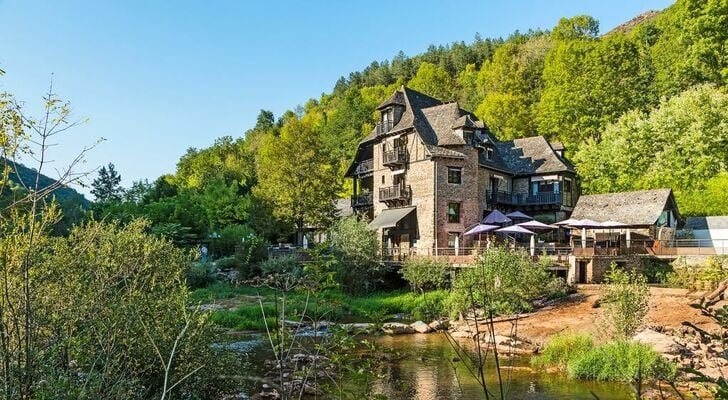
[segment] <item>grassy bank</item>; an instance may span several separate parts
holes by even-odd
[[[431,291],[424,296],[407,291],[378,292],[362,296],[352,296],[337,290],[327,290],[307,298],[306,292],[297,292],[289,293],[286,299],[286,319],[299,319],[305,308],[307,316],[329,321],[381,322],[391,318],[393,314],[409,314],[414,319],[427,320],[438,314],[445,314],[443,304],[448,293],[444,291]],[[269,324],[275,324],[275,318],[281,306],[280,295],[270,289],[245,286],[236,287],[222,283],[215,283],[205,288],[194,290],[190,296],[191,301],[197,304],[221,303],[229,309],[214,311],[211,318],[215,323],[226,328],[237,330],[265,330],[263,311]],[[275,302],[277,294],[280,301]]]

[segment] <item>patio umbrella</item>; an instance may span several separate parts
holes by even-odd
[[[567,226],[572,224],[575,223],[581,222],[581,220],[572,218],[569,218],[569,219],[554,223],[554,225],[561,226]]]
[[[533,218],[526,214],[519,211],[516,211],[506,214],[506,217],[508,217],[512,219],[524,219],[533,220]]]
[[[482,222],[484,224],[502,224],[507,223],[513,221],[501,212],[497,210],[493,210],[488,214]]]
[[[611,241],[611,237],[612,229],[617,228],[621,229],[630,225],[626,224],[616,221],[612,220],[608,220],[608,221],[603,222],[602,221],[601,226],[609,229],[609,241]],[[629,247],[630,236],[628,230],[627,235],[627,247]]]
[[[498,229],[494,232],[507,233],[514,233],[514,234],[518,233],[534,235],[536,233],[523,227],[518,225],[512,225],[514,226],[510,226]]]
[[[601,224],[595,221],[588,219],[584,219],[582,220],[578,220],[575,222],[567,225],[573,227],[581,228],[581,240],[582,248],[586,248],[586,228],[597,228],[601,227]]]
[[[478,234],[491,231],[499,228],[499,226],[495,225],[482,224],[478,224],[472,228],[464,233],[463,236]]]
[[[555,228],[551,226],[540,222],[535,220],[524,222],[523,222],[516,225],[516,226],[520,226],[527,229],[536,230],[548,230],[553,229]]]

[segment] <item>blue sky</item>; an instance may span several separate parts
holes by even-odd
[[[88,155],[85,170],[110,162],[115,163],[127,186],[135,179],[154,179],[162,174],[174,172],[176,162],[188,147],[205,147],[222,135],[239,136],[254,123],[260,108],[272,110],[276,117],[308,99],[330,91],[339,77],[363,68],[372,61],[388,59],[401,50],[410,56],[425,51],[429,44],[444,44],[455,41],[471,42],[477,32],[484,37],[505,37],[513,31],[553,27],[560,17],[587,14],[599,19],[602,33],[646,10],[666,8],[672,0],[621,0],[497,1],[435,0],[377,2],[308,0],[304,1],[58,1],[0,0],[0,67],[7,72],[0,80],[0,90],[12,92],[35,111],[53,73],[55,92],[71,102],[77,116],[90,118],[88,123],[62,138],[51,156],[59,167],[68,162],[78,149],[102,136],[107,140]]]

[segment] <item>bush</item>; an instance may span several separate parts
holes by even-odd
[[[641,379],[658,379],[670,381],[674,380],[677,372],[675,365],[668,362],[648,345],[637,342],[615,341],[593,349],[572,360],[568,367],[569,375],[574,378],[629,382]]]
[[[577,359],[583,356],[594,348],[593,339],[588,334],[574,333],[569,333],[565,334],[558,334],[551,338],[544,349],[542,354],[531,359],[532,365],[540,367],[555,367],[563,370],[567,370],[568,366]]]
[[[388,269],[382,264],[378,254],[378,243],[375,231],[371,230],[365,220],[358,220],[356,215],[338,220],[332,228],[330,245],[335,260],[334,265],[337,280],[345,292],[358,294],[370,292],[377,289]]]
[[[203,288],[214,282],[215,280],[213,273],[214,268],[211,263],[206,263],[196,262],[190,264],[186,274],[186,278],[187,286],[191,289]]]
[[[668,279],[669,275],[673,272],[673,268],[671,264],[667,262],[659,260],[651,259],[647,259],[643,261],[643,273],[646,278],[648,283],[653,283],[664,284],[668,283]]]
[[[632,337],[645,321],[648,312],[650,292],[643,275],[619,269],[614,264],[606,276],[606,283],[602,288],[601,302],[605,307],[604,317],[613,337],[619,339],[627,339]]]
[[[505,249],[493,248],[481,254],[476,264],[471,268],[463,268],[454,278],[448,305],[452,315],[482,307],[496,314],[511,314],[529,311],[533,308],[530,299],[546,295],[546,288],[554,278],[548,272],[545,264],[534,262],[530,256],[524,251],[515,252]]]
[[[577,292],[574,286],[567,283],[563,278],[558,277],[552,279],[546,284],[545,289],[545,294],[548,299],[556,299],[564,297],[572,293]]]
[[[728,257],[724,256],[709,256],[702,265],[697,266],[676,263],[673,271],[667,274],[667,282],[670,286],[677,287],[700,290],[711,290],[716,288],[719,283],[728,278]]]
[[[216,267],[221,270],[228,270],[237,269],[243,264],[238,258],[233,256],[234,257],[224,257],[219,259],[214,262]]]
[[[401,268],[400,273],[403,277],[410,285],[412,289],[421,292],[432,289],[443,289],[446,285],[448,278],[449,267],[446,262],[425,258],[408,259]]]

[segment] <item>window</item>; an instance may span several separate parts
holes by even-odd
[[[384,185],[385,183],[385,175],[382,175],[381,180],[381,184]]]
[[[455,184],[461,184],[462,182],[462,168],[458,167],[448,167],[448,183]]]
[[[572,183],[570,179],[565,179],[564,182],[564,191],[567,192],[571,192],[572,190],[571,185]]]
[[[494,151],[492,147],[488,146],[486,149],[486,153],[485,153],[487,161],[488,160],[492,160],[493,158],[493,151]]]
[[[447,211],[448,218],[448,222],[451,223],[459,223],[460,221],[460,203],[448,203],[448,213]]]
[[[448,247],[452,248],[456,247],[456,244],[460,245],[459,244],[459,235],[461,234],[454,232],[450,233],[448,233],[448,237],[447,235],[448,241]]]

